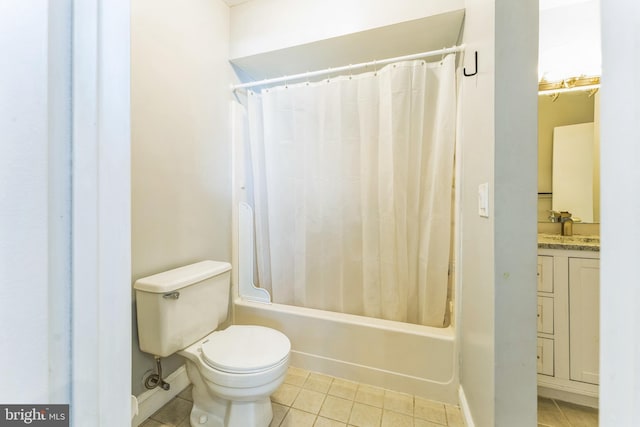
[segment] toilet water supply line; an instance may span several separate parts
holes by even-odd
[[[168,391],[171,385],[163,380],[162,375],[161,358],[158,356],[154,356],[154,358],[156,363],[156,367],[157,373],[152,374],[147,377],[144,384],[147,389],[154,389],[159,385],[163,390]]]
[[[369,67],[375,67],[385,65],[396,62],[414,60],[429,57],[464,51],[465,45],[461,45],[432,51],[413,54],[397,57],[355,64],[315,71],[274,78],[266,79],[234,85],[231,86],[232,90],[247,88],[297,80],[319,76],[327,76],[336,73]],[[465,76],[470,76],[476,74],[467,74],[465,69]],[[477,70],[477,51],[475,58]]]

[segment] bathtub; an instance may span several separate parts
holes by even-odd
[[[437,328],[279,304],[254,302],[237,298],[234,303],[234,323],[262,325],[276,329],[286,334],[291,341],[292,347],[290,362],[293,366],[341,378],[385,388],[451,404],[457,404],[458,382],[456,363],[455,333],[453,327]]]

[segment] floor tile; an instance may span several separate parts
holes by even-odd
[[[154,420],[168,425],[176,426],[183,420],[189,416],[192,406],[192,402],[187,401],[178,397],[176,397],[150,417]]]
[[[406,394],[388,390],[385,390],[384,395],[384,409],[404,414],[413,417],[414,411],[414,399],[413,395]]]
[[[330,388],[328,394],[346,399],[353,400],[355,397],[358,386],[358,383],[337,378],[335,378],[332,383]]]
[[[282,384],[271,396],[272,402],[278,403],[287,406],[291,406],[301,389],[302,388],[287,384]]]
[[[288,412],[280,426],[281,427],[313,427],[316,417],[315,415],[306,412],[291,408]]]
[[[303,386],[309,374],[309,372],[305,370],[299,369],[300,368],[289,367],[284,381],[285,383],[301,387]]]
[[[278,427],[281,423],[285,417],[289,408],[289,407],[281,405],[276,403],[272,403],[273,417],[269,427]]]
[[[311,372],[305,382],[303,388],[314,391],[323,393],[327,393],[330,387],[333,378],[329,376],[317,373]]]
[[[451,405],[445,405],[445,410],[447,417],[447,427],[465,427],[462,413],[459,407]]]
[[[320,411],[319,415],[330,419],[346,423],[349,419],[353,404],[353,401],[334,396],[328,395],[325,400]]]
[[[289,366],[288,369],[288,373],[291,373],[295,375],[303,376],[307,377],[311,372],[311,371],[305,369],[292,366]]]
[[[178,397],[188,401],[193,402],[192,393],[193,388],[191,385],[187,387],[178,394]]]
[[[140,423],[140,427],[173,427],[173,426],[159,422],[150,418],[146,420],[141,424]]]
[[[418,418],[414,418],[414,427],[444,427],[442,426],[444,425],[435,423],[422,419]]]
[[[325,418],[318,416],[314,425],[314,427],[346,427],[347,425],[345,423],[326,418]]]
[[[355,400],[357,402],[362,403],[380,408],[382,408],[384,404],[384,389],[367,385],[360,384],[356,393]]]
[[[553,400],[539,397],[538,400],[538,423],[555,427],[571,427],[568,420],[556,405]]]
[[[418,418],[438,424],[445,425],[447,424],[447,416],[444,404],[419,397],[416,396],[414,406],[414,416]]]
[[[464,427],[463,415],[459,407],[432,401],[426,399],[307,371],[293,367],[288,370],[287,380],[272,396],[273,420],[269,427],[344,427],[348,426],[353,427],[401,427],[405,426],[422,427]],[[538,427],[598,427],[598,410],[544,398],[538,398]],[[140,427],[190,427],[189,416],[192,405],[191,398],[192,386],[184,390],[151,417],[142,423]],[[409,409],[413,401],[413,415]]]
[[[357,427],[376,427],[380,426],[382,413],[382,409],[377,407],[371,406],[355,402],[348,423],[350,425]]]
[[[388,410],[384,410],[383,413],[381,427],[413,427],[413,417],[408,415],[395,412]]]
[[[293,408],[297,409],[314,414],[318,414],[323,403],[326,395],[322,393],[318,392],[312,390],[302,389],[291,406]]]
[[[585,407],[566,402],[556,401],[555,402],[562,412],[566,417],[571,425],[577,427],[598,427],[598,410],[593,408]]]

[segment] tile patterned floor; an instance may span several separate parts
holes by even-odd
[[[538,427],[598,427],[598,410],[569,403],[540,397],[538,399]]]
[[[438,427],[463,427],[464,423],[460,409],[455,406],[432,401],[415,396],[375,387],[296,368],[290,367],[285,381],[272,396],[272,404],[274,417],[270,427]],[[540,398],[538,402],[538,427],[597,427],[597,410],[548,399]],[[142,424],[141,427],[190,427],[189,416],[192,404],[190,386],[182,392]]]

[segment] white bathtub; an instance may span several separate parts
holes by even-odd
[[[291,365],[297,367],[363,383],[412,394],[441,402],[457,404],[458,378],[456,368],[455,334],[452,327],[437,328],[278,304],[258,303],[237,299],[234,304],[234,323],[262,325],[274,328],[286,334],[292,342]]]

